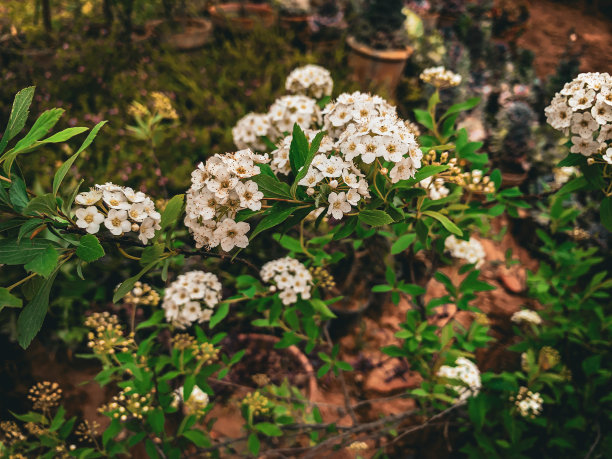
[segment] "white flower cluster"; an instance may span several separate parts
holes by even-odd
[[[315,195],[315,187],[325,183],[334,190],[327,197],[329,205],[327,213],[337,220],[342,219],[343,215],[351,211],[351,206],[357,206],[361,198],[369,198],[368,184],[363,173],[352,162],[343,159],[332,152],[330,156],[326,153],[319,153],[314,157],[306,174],[298,183],[298,185],[307,187],[307,195]]]
[[[184,408],[187,414],[198,415],[207,407],[210,401],[209,395],[197,386],[194,386],[188,399],[184,401],[184,387],[182,386],[173,392],[173,399],[172,406],[178,409],[178,407],[182,401],[184,404]]]
[[[480,268],[484,262],[486,255],[482,244],[476,239],[471,237],[468,241],[456,238],[454,235],[449,235],[445,241],[445,249],[450,252],[451,256],[465,260],[471,264],[475,264],[476,268]]]
[[[480,372],[475,363],[464,357],[460,357],[456,359],[455,366],[442,365],[437,374],[439,377],[461,381],[462,385],[454,385],[450,387],[459,394],[459,400],[463,401],[478,394],[481,388],[481,381]]]
[[[273,171],[276,173],[287,175],[291,172],[291,168],[289,158],[290,146],[294,136],[290,134],[280,141],[277,146],[277,149],[271,152],[271,160],[270,165]],[[331,152],[334,148],[334,144],[331,138],[326,135],[323,138],[320,144],[318,152],[321,153],[326,153]],[[318,131],[308,129],[303,132],[311,144],[318,132]]]
[[[518,324],[523,323],[530,323],[534,325],[540,325],[542,322],[542,320],[538,313],[532,310],[524,309],[514,313],[511,317],[511,321]]]
[[[461,76],[451,71],[446,69],[442,66],[426,68],[420,75],[420,79],[424,82],[432,85],[439,89],[458,86],[462,80]]]
[[[267,114],[249,113],[238,121],[236,125],[232,129],[232,133],[234,144],[241,150],[249,148],[258,151],[262,151],[266,149],[266,145],[260,138],[268,135],[271,125]]]
[[[560,186],[568,182],[571,177],[575,175],[578,175],[579,171],[576,167],[570,166],[566,167],[553,168],[554,181],[555,185]]]
[[[351,94],[345,93],[341,94],[336,100],[326,105],[322,112],[323,116],[324,128],[332,138],[336,139],[345,131],[349,124],[365,119],[380,117],[396,117],[396,108],[379,96],[362,93],[357,91]]]
[[[300,294],[302,299],[309,299],[311,295],[312,276],[305,266],[295,259],[288,257],[284,257],[264,264],[260,272],[261,277],[264,282],[271,282],[275,283],[269,288],[273,291],[280,290],[279,297],[286,306],[295,303],[298,299],[298,294]]]
[[[543,404],[543,399],[538,392],[533,392],[523,385],[519,390],[518,394],[509,398],[513,401],[520,415],[526,417],[534,418],[541,413]]]
[[[289,75],[286,80],[285,87],[288,92],[294,94],[300,94],[319,99],[325,96],[331,95],[333,87],[333,81],[330,72],[323,67],[311,64],[294,69]]]
[[[87,233],[94,234],[98,232],[102,223],[115,237],[131,232],[137,233],[140,241],[145,244],[155,236],[155,231],[160,229],[161,215],[157,211],[151,198],[142,192],[133,190],[132,188],[115,185],[109,182],[103,185],[97,185],[89,191],[80,193],[75,197],[75,203],[83,207],[78,207],[75,212],[77,227],[84,229]]]
[[[210,320],[214,308],[221,299],[222,285],[216,275],[202,271],[192,271],[181,275],[165,290],[162,307],[165,311],[166,320],[179,328],[183,329],[195,322],[201,323]]]
[[[302,130],[308,129],[321,122],[321,112],[317,104],[316,100],[302,95],[287,95],[279,98],[273,103],[268,112],[268,118],[271,124],[270,135],[276,139],[286,132],[291,133],[293,129],[294,124],[298,124]]]
[[[426,190],[429,198],[433,200],[437,200],[445,197],[449,195],[450,190],[444,186],[445,181],[441,178],[429,177],[419,182],[420,187]]]
[[[239,210],[248,209],[255,211],[261,209],[261,200],[264,196],[254,181],[245,179],[258,175],[260,171],[256,164],[269,161],[267,155],[256,155],[249,148],[233,153],[217,154],[207,160],[206,164],[200,163],[191,176],[192,185],[187,192],[185,224],[193,235],[197,247],[213,248],[220,245],[222,250],[229,251],[236,247],[245,248],[248,244],[247,232],[251,228],[248,223],[235,221],[236,214]]]
[[[612,77],[607,73],[582,73],[570,82],[565,84],[564,88],[556,94],[551,103],[545,110],[547,121],[552,127],[562,132],[566,135],[571,134],[571,152],[589,156],[604,150],[612,139]]]

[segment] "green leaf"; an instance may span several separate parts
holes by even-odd
[[[4,150],[8,142],[14,138],[24,127],[29,113],[29,109],[34,95],[35,87],[31,86],[19,91],[15,96],[8,122],[1,140],[0,141],[0,155]]]
[[[409,233],[401,236],[393,244],[391,248],[391,254],[395,255],[405,251],[412,244],[416,238],[416,233]]]
[[[337,317],[322,300],[318,299],[311,299],[310,302],[314,310],[324,319],[331,319]]]
[[[19,229],[17,240],[18,245],[24,236],[32,234],[34,231],[36,229],[43,225],[44,225],[42,220],[37,218],[33,218],[24,222]]]
[[[171,198],[167,203],[165,208],[161,215],[161,222],[160,220],[161,231],[157,234],[159,234],[172,224],[176,222],[181,214],[183,207],[184,200],[185,196],[184,194],[180,194]]]
[[[256,434],[252,433],[250,433],[248,439],[247,444],[249,451],[252,455],[256,456],[259,454],[260,446],[260,442]]]
[[[11,294],[7,288],[0,288],[0,311],[5,307],[18,308],[22,308],[23,303],[21,299]]]
[[[37,255],[24,265],[24,269],[34,272],[46,278],[52,273],[58,264],[59,256],[57,251],[50,243],[44,251],[40,251]]]
[[[117,289],[114,294],[113,299],[113,303],[116,303],[124,297],[133,288],[135,283],[147,272],[157,265],[159,263],[156,261],[143,268],[139,273],[134,276],[129,278],[122,283]]]
[[[431,217],[439,221],[445,229],[446,229],[450,232],[459,236],[462,236],[462,231],[450,220],[445,216],[437,212],[428,210],[423,212],[423,214]]]
[[[156,434],[160,434],[163,430],[165,421],[164,418],[164,413],[161,408],[157,408],[150,411],[147,418],[149,423]]]
[[[29,412],[25,414],[21,415],[15,413],[9,410],[12,416],[21,421],[26,422],[31,422],[44,425],[48,422],[44,415],[34,412]]]
[[[303,165],[297,174],[293,184],[290,190],[292,196],[296,196],[295,195],[297,189],[298,183],[302,178],[306,176],[311,164],[314,157],[317,154],[321,141],[325,134],[322,131],[316,134],[311,145],[306,158]]]
[[[309,146],[308,141],[304,133],[296,122],[293,127],[292,140],[290,147],[289,158],[292,172],[297,176],[299,170],[305,163],[309,153]]]
[[[183,433],[183,436],[188,439],[198,447],[205,447],[210,445],[210,441],[206,435],[202,431],[198,430],[190,430]]]
[[[480,101],[480,97],[474,97],[462,102],[458,103],[451,106],[445,113],[441,118],[446,118],[446,117],[459,112],[469,110],[475,107]]]
[[[414,111],[415,117],[417,121],[428,129],[433,131],[433,121],[431,116],[430,113],[424,110],[419,109],[415,109]]]
[[[98,239],[94,234],[88,234],[81,237],[79,244],[76,250],[76,255],[84,261],[88,262],[92,262],[104,256],[105,252]]]
[[[164,247],[165,247],[163,243],[157,243],[146,247],[143,251],[139,262],[141,266],[145,266],[151,263],[158,261],[164,252]]]
[[[250,240],[252,240],[258,234],[266,230],[278,225],[287,219],[292,214],[295,209],[295,207],[282,208],[280,204],[275,204],[270,210],[268,215],[260,221],[255,230],[251,233]]]
[[[23,150],[42,138],[52,129],[59,120],[65,111],[60,108],[54,108],[45,111],[39,116],[30,130],[15,146],[9,153],[15,154],[18,152]]]
[[[586,187],[589,184],[584,176],[574,178],[565,184],[557,191],[556,195],[568,194],[576,191]]]
[[[394,220],[385,212],[381,210],[367,210],[367,209],[360,212],[358,216],[359,220],[360,221],[371,226],[380,226],[388,224],[393,223]]]
[[[0,241],[0,264],[17,265],[26,264],[43,252],[51,245],[50,241],[38,239],[23,241],[18,244],[15,240],[5,239]]]
[[[272,238],[279,243],[282,247],[290,251],[298,253],[302,253],[303,251],[300,242],[296,239],[290,236],[283,234],[275,233]]]
[[[40,214],[53,215],[57,213],[57,203],[55,198],[53,194],[49,193],[33,198],[25,207],[22,212],[25,215],[35,215]]]
[[[265,197],[270,198],[280,198],[291,199],[292,197],[288,183],[280,182],[276,177],[272,177],[266,174],[259,174],[249,178],[257,184],[260,191],[264,193]]]
[[[10,201],[16,211],[21,212],[27,205],[29,201],[28,198],[25,184],[23,180],[19,177],[14,177],[9,190],[9,195]]]
[[[214,328],[217,324],[221,322],[228,314],[229,310],[229,303],[224,302],[219,305],[216,311],[211,317],[209,325],[210,329]]]
[[[254,428],[262,433],[267,436],[282,436],[283,434],[282,430],[274,424],[267,422],[261,422],[254,425]]]
[[[24,307],[19,316],[17,324],[18,337],[18,341],[21,347],[25,349],[29,346],[32,340],[41,328],[48,309],[50,291],[58,271],[57,269],[49,278],[45,280],[41,287],[36,293],[30,302]]]
[[[600,216],[602,224],[609,230],[607,231],[612,231],[612,196],[606,196],[602,201],[600,207]]]
[[[67,173],[72,165],[78,157],[93,141],[97,135],[99,131],[108,121],[101,121],[92,129],[83,143],[76,153],[75,153],[63,163],[58,170],[57,170],[53,180],[53,195],[57,195],[60,186]]]

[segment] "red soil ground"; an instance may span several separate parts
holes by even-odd
[[[570,34],[575,33],[576,37],[573,47],[581,53],[581,71],[588,72],[612,72],[612,22],[604,16],[595,12],[594,7],[583,1],[566,4],[545,0],[530,0],[530,17],[526,31],[518,40],[519,47],[532,50],[536,54],[535,63],[536,71],[539,77],[544,77],[554,73],[559,59],[564,56]]]

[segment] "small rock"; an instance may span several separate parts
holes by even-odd
[[[499,269],[498,274],[499,279],[506,290],[510,292],[518,294],[524,291],[526,287],[525,276],[525,271],[523,268],[513,267],[509,269],[502,265]]]

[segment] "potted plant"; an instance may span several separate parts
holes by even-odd
[[[248,2],[244,0],[236,2],[228,2],[210,6],[208,10],[214,25],[222,29],[229,29],[235,32],[246,32],[250,31],[258,24],[266,28],[273,26],[276,20],[274,11],[268,4],[262,3]]]
[[[157,20],[149,22],[148,26],[160,40],[162,42],[177,50],[190,50],[200,48],[209,41],[212,35],[212,22],[206,19],[195,17],[191,17],[187,15],[185,1],[178,2],[175,0],[162,0],[164,14],[167,19]]]
[[[308,24],[310,13],[310,0],[275,0],[274,3],[278,10],[280,26],[285,29],[294,31],[297,35],[305,36],[308,32]]]
[[[404,2],[400,0],[366,0],[360,19],[355,22],[354,34],[347,37],[347,44],[350,49],[348,60],[349,65],[353,70],[353,75],[355,79],[363,84],[370,83],[383,88],[390,95],[394,95],[407,61],[413,50],[407,43],[408,40],[403,28],[405,17],[402,11]]]

